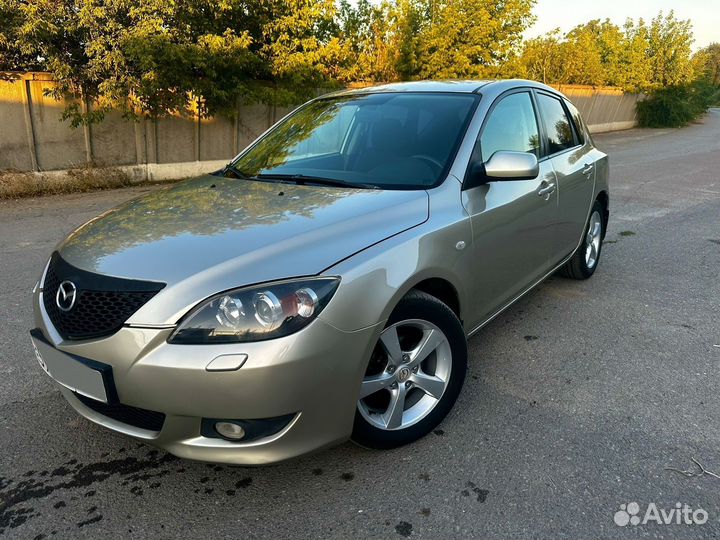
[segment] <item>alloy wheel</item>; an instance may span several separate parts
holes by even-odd
[[[602,222],[601,217],[598,211],[594,211],[590,218],[588,229],[585,240],[585,261],[587,268],[592,269],[597,262],[599,252],[602,233]]]
[[[386,328],[381,335],[362,383],[358,405],[359,412],[371,425],[384,430],[398,430],[406,428],[425,418],[435,407],[442,397],[448,385],[452,367],[452,354],[448,339],[436,325],[424,320],[413,319],[398,322]]]

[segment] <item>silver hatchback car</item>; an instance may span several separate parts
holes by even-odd
[[[577,279],[589,278],[597,267],[608,217],[608,156],[597,150],[576,108],[560,93],[533,81],[408,82],[335,93],[314,99],[282,119],[218,173],[183,182],[122,205],[81,226],[55,249],[34,291],[35,329],[30,332],[39,364],[58,384],[71,406],[88,419],[186,458],[240,464],[263,464],[290,458],[350,439],[369,448],[391,448],[414,441],[435,428],[451,410],[464,382],[468,352],[466,339],[555,270]]]

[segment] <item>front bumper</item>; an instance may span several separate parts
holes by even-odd
[[[332,445],[347,439],[351,434],[360,382],[370,355],[382,328],[382,323],[354,332],[343,332],[319,318],[296,334],[265,342],[209,345],[173,345],[166,342],[173,329],[124,327],[113,335],[102,339],[82,341],[62,341],[42,308],[41,290],[34,295],[35,324],[57,350],[110,365],[118,400],[124,405],[163,413],[167,415],[160,431],[149,431],[115,420],[88,407],[68,388],[61,386],[63,395],[80,414],[98,424],[145,441],[178,456],[195,460],[252,465],[281,461]],[[293,414],[288,424],[275,434],[246,443],[201,436],[202,418],[248,420],[269,418]],[[236,371],[206,371],[207,365],[220,355],[247,355],[245,362]]]

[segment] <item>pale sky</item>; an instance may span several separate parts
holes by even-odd
[[[620,27],[628,17],[635,19],[641,17],[648,21],[654,17],[661,9],[665,14],[673,8],[678,19],[690,19],[695,37],[694,49],[699,49],[713,42],[720,42],[720,0],[545,0],[538,0],[533,11],[537,18],[535,25],[525,33],[525,37],[534,37],[559,27],[564,33],[577,25],[593,19],[603,19],[608,18]]]

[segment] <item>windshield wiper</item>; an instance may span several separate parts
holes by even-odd
[[[349,182],[323,177],[299,174],[285,174],[277,173],[259,174],[256,176],[247,175],[237,168],[232,163],[228,163],[221,171],[224,176],[230,173],[238,179],[251,180],[278,181],[288,181],[303,185],[309,183],[337,187],[344,187],[358,189],[380,189],[377,185],[370,184]]]
[[[269,173],[267,174],[258,174],[256,178],[261,179],[289,181],[302,185],[309,183],[337,187],[344,187],[358,189],[381,189],[377,186],[372,184],[349,182],[329,178],[310,175],[294,174]]]
[[[253,179],[238,169],[231,163],[229,163],[221,170],[223,177],[228,173],[232,173],[236,178],[241,179]]]

